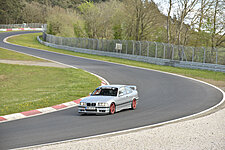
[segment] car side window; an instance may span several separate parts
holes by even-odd
[[[132,91],[129,87],[125,87],[126,89],[127,94],[133,93],[132,92]]]
[[[126,95],[126,91],[124,87],[123,87],[119,89],[119,96],[121,96]]]

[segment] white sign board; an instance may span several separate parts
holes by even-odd
[[[122,44],[118,43],[116,43],[116,47],[115,48],[118,53],[120,51],[121,53],[122,49]]]

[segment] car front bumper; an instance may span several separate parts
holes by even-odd
[[[110,109],[108,108],[110,107],[90,107],[82,106],[78,106],[78,113],[85,114],[108,114]]]

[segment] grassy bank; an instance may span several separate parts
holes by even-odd
[[[62,53],[77,56],[89,58],[106,61],[124,64],[129,65],[146,68],[158,70],[167,72],[174,73],[194,78],[202,80],[213,84],[225,90],[225,73],[217,72],[202,70],[179,68],[174,67],[164,66],[155,65],[147,63],[134,61],[130,60],[120,59],[121,58],[106,57],[94,55],[84,54],[80,53],[72,52],[65,50],[57,49],[49,47],[42,45],[36,40],[36,36],[41,35],[41,33],[36,33],[34,34],[30,34],[22,35],[10,38],[8,41],[16,44],[25,46],[30,47],[52,51],[60,53]]]
[[[96,86],[100,85],[100,81],[96,77],[78,69],[69,68],[63,69],[65,68],[42,67],[34,66],[27,66],[17,65],[1,64],[0,62],[0,115],[4,115],[19,112],[50,106],[78,99],[78,98],[89,95],[87,94],[96,88]]]
[[[4,115],[36,109],[51,106],[65,102],[71,101],[86,96],[98,86],[101,84],[98,78],[84,71],[79,69],[67,68],[43,67],[39,66],[30,66],[16,65],[6,64],[0,63],[0,116]],[[0,48],[0,59],[32,61],[45,61],[40,59],[26,55]]]
[[[0,59],[13,60],[18,60],[33,61],[47,61],[45,60],[34,57],[26,55],[12,51],[6,49],[0,48]]]

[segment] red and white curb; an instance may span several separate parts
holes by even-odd
[[[65,109],[68,108],[77,106],[83,98],[86,98],[84,97],[73,101],[72,101],[64,103],[49,107],[37,109],[36,110],[32,110],[18,113],[11,114],[3,116],[0,116],[0,123],[14,120],[19,119],[20,119],[33,116],[39,115],[52,112]],[[101,85],[108,85],[107,80],[106,82],[103,78],[99,77],[99,78],[101,81]]]
[[[44,29],[42,28],[11,28],[9,29],[0,29],[0,31],[21,31],[32,30],[36,30],[41,31]]]

